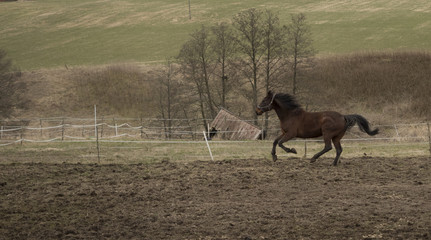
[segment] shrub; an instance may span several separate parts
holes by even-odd
[[[5,118],[9,117],[17,108],[24,108],[27,106],[26,93],[26,84],[20,80],[21,72],[14,67],[11,60],[7,58],[7,54],[5,50],[0,49],[0,117]]]

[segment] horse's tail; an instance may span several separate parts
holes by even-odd
[[[356,123],[361,131],[366,133],[371,136],[378,134],[379,130],[378,128],[375,129],[371,131],[370,128],[368,120],[366,120],[363,116],[356,114],[352,114],[354,115],[346,115],[344,116],[346,123],[346,130],[352,128]]]

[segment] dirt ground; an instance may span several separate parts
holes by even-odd
[[[301,159],[282,159],[275,163],[268,160],[197,161],[176,163],[166,161],[152,164],[123,165],[18,163],[0,165],[0,239],[431,239],[431,159],[424,158],[369,158],[343,159],[338,167],[331,167],[332,159],[322,159],[313,164]]]

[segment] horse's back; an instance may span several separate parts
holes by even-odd
[[[344,123],[344,115],[340,114],[339,112],[331,111],[324,111],[320,112],[304,112],[304,117],[303,119],[308,122],[312,122],[314,124],[318,124],[322,125],[327,124],[337,124]]]
[[[343,131],[345,127],[345,123],[344,116],[338,112],[332,111],[325,111],[321,112],[304,112],[302,119],[302,129],[298,133],[298,137],[309,138],[319,137],[328,132],[338,133]]]

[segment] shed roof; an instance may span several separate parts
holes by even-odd
[[[258,139],[262,131],[260,128],[253,124],[243,120],[236,116],[234,114],[223,108],[219,112],[212,122],[210,127],[214,127],[217,131],[220,136],[221,134],[224,139],[237,140],[254,140]]]

